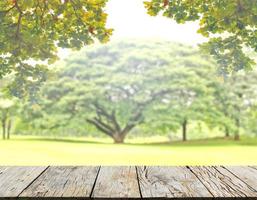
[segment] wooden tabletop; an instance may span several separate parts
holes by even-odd
[[[251,166],[246,166],[242,167],[236,166],[220,166],[202,167],[164,167],[142,166],[125,166],[121,167],[93,166],[56,166],[34,167],[8,167],[2,166],[0,169],[0,198],[64,198],[100,198],[105,199],[110,198],[179,198],[188,199],[203,197],[211,198],[216,197],[224,198],[235,197],[244,197],[257,199],[257,167]]]

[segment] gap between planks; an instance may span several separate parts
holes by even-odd
[[[257,173],[250,172],[248,167],[235,167],[235,171],[239,172],[239,176],[237,176],[228,169],[226,169],[231,167],[220,166],[208,167],[196,167],[189,167],[192,171],[201,181],[215,197],[233,198],[238,197],[257,197],[257,193],[256,189],[256,181]],[[247,183],[245,180],[246,177],[249,182]],[[248,172],[247,176],[243,175]]]
[[[92,189],[90,193],[90,196],[88,197],[92,198],[93,192],[96,184],[97,178],[98,180],[99,173],[101,169],[101,166],[99,166],[99,168],[94,182]]]
[[[37,178],[41,176],[50,166],[48,166],[36,177],[35,178],[32,182],[28,184],[28,186],[23,189],[17,196],[18,197],[28,188],[29,188],[32,183],[33,185],[33,182],[37,180]]]

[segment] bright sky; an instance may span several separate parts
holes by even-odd
[[[107,26],[114,29],[114,33],[112,37],[112,40],[124,38],[152,38],[169,40],[174,41],[196,45],[197,43],[201,43],[207,40],[196,32],[199,25],[196,22],[192,23],[187,23],[182,25],[178,25],[175,21],[161,16],[155,17],[150,16],[147,14],[143,4],[143,0],[109,0],[106,10],[108,14],[108,21]]]
[[[198,26],[198,22],[192,22],[184,24],[178,24],[171,19],[166,18],[162,16],[153,17],[148,15],[144,7],[143,2],[145,0],[109,0],[106,9],[108,15],[107,28],[114,28],[114,32],[111,38],[111,40],[131,38],[154,39],[161,39],[179,42],[184,43],[191,45],[196,45],[207,40],[197,33]],[[66,49],[60,49],[59,54],[60,58],[66,58],[70,53],[70,51]]]

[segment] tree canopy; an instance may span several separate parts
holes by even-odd
[[[9,73],[14,74],[15,81],[10,88],[13,94],[17,96],[23,96],[27,93],[33,93],[39,86],[42,81],[46,80],[47,67],[46,62],[53,63],[57,58],[58,47],[65,48],[79,49],[84,46],[93,43],[96,38],[102,42],[108,41],[112,29],[105,28],[107,15],[103,10],[107,0],[53,0],[49,1],[33,0],[5,0],[0,2],[0,79]]]
[[[96,40],[103,42],[108,41],[113,29],[106,28],[106,21],[107,15],[104,10],[107,0],[53,0],[49,1],[33,0],[6,0],[0,2],[0,78],[11,73],[15,80],[9,88],[15,96],[24,96],[29,93],[31,97],[39,87],[41,82],[47,79],[47,67],[46,62],[53,63],[57,58],[58,47],[65,48],[79,49],[84,46],[90,44]],[[238,71],[242,69],[251,69],[254,64],[254,60],[246,51],[257,51],[257,0],[232,0],[228,1],[212,0],[205,1],[201,0],[192,1],[168,0],[154,0],[150,1],[146,1],[145,5],[150,15],[155,15],[161,13],[165,16],[176,20],[177,23],[182,23],[199,20],[199,28],[198,32],[210,39],[208,43],[202,45],[203,49],[207,51],[214,56],[220,66],[219,70],[225,75],[234,71]]]
[[[164,16],[173,19],[178,23],[184,23],[188,21],[199,21],[199,27],[198,32],[204,36],[209,38],[209,42],[203,45],[203,49],[207,50],[210,54],[214,56],[220,66],[220,71],[225,74],[243,69],[250,70],[254,64],[254,60],[246,54],[246,50],[252,49],[253,51],[257,52],[257,0],[231,0],[227,1],[213,0],[209,0],[205,1],[201,0],[190,1],[186,0],[152,0],[150,1],[146,1],[145,4],[149,14],[154,16],[160,13]]]
[[[5,95],[0,94],[0,116],[4,120],[2,124],[7,135],[10,125],[14,132],[50,135],[87,135],[100,136],[105,134],[118,143],[123,142],[126,136],[167,135],[185,140],[201,136],[208,137],[209,128],[227,137],[234,136],[237,140],[243,132],[256,133],[257,77],[256,70],[249,72],[242,71],[226,77],[226,81],[216,72],[216,63],[207,55],[202,53],[196,48],[176,43],[164,41],[133,41],[111,42],[105,45],[96,45],[85,48],[78,52],[72,54],[63,62],[59,62],[52,78],[43,85],[35,101],[16,101]],[[206,127],[206,131],[199,134],[196,125]],[[1,86],[9,83],[7,78],[0,80]],[[13,102],[14,106],[6,108],[6,101]]]
[[[218,116],[211,119],[212,120],[218,120],[219,125],[223,126],[227,136],[229,136],[232,130],[235,134],[235,139],[239,139],[239,135],[240,130],[249,119],[248,113],[253,111],[257,102],[257,75],[256,71],[249,73],[239,73],[228,78],[227,82],[218,83],[220,82],[214,82],[214,90],[215,88],[214,97],[213,106],[216,110],[216,115],[218,111]]]
[[[43,129],[52,130],[72,124],[85,124],[111,137],[118,143],[123,142],[127,134],[139,127],[156,128],[171,130],[182,129],[183,140],[187,140],[187,127],[190,122],[198,120],[214,127],[221,127],[228,137],[232,132],[237,140],[241,129],[256,130],[256,71],[246,73],[255,66],[257,47],[257,0],[204,1],[200,0],[193,1],[181,0],[151,0],[144,2],[149,14],[154,16],[161,13],[166,17],[173,19],[178,23],[184,23],[188,21],[199,21],[199,33],[208,38],[208,42],[201,45],[202,49],[214,57],[217,63],[210,58],[191,47],[173,43],[157,41],[132,41],[112,43],[107,45],[92,47],[72,55],[58,71],[56,80],[47,82],[37,98],[35,94],[49,75],[49,64],[53,64],[58,58],[58,50],[62,48],[79,49],[96,41],[107,42],[113,31],[106,27],[107,14],[103,11],[107,0],[53,0],[49,1],[33,0],[6,0],[0,2],[0,112],[3,133],[8,135],[12,126],[12,115],[17,114],[16,103],[12,98],[2,94],[3,88],[8,86],[9,90],[14,96],[23,97],[28,96],[33,98],[33,102],[21,103],[22,119],[24,123],[36,125]],[[218,71],[224,74],[222,78],[217,76],[216,69],[218,63]]]
[[[200,105],[198,99],[208,93],[208,80],[205,78],[213,63],[208,57],[204,57],[195,49],[183,45],[164,42],[135,42],[123,42],[111,43],[107,45],[90,48],[72,56],[67,60],[65,66],[61,68],[57,80],[49,83],[43,88],[41,105],[44,112],[43,116],[49,116],[50,112],[54,116],[58,116],[63,115],[62,118],[56,117],[57,121],[50,127],[56,127],[63,126],[72,120],[77,119],[84,119],[84,122],[92,125],[100,131],[113,138],[115,142],[122,142],[127,134],[133,129],[143,123],[153,127],[164,126],[171,128],[178,128],[186,116],[188,120],[197,118],[187,115],[189,108]],[[164,112],[160,115],[157,115],[164,109],[173,112],[177,109],[176,115],[180,112],[185,117],[175,120],[165,120],[169,114]],[[49,127],[49,122],[47,119],[45,127]]]

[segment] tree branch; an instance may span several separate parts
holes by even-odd
[[[99,119],[96,118],[96,116],[93,120],[97,122],[102,126],[107,129],[111,132],[112,132],[112,133],[116,131],[110,126]]]
[[[111,117],[112,116],[113,123],[115,127],[116,131],[120,132],[121,130],[121,129],[117,121],[115,113],[115,110],[113,110],[112,113]]]
[[[135,115],[130,118],[128,123],[127,124],[121,132],[124,137],[129,131],[130,131],[137,125],[143,122],[143,116],[141,111],[138,111]]]
[[[102,126],[99,122],[94,120],[95,119],[87,119],[87,122],[93,124],[97,129],[111,137],[113,137],[112,132],[109,132],[111,131]]]
[[[113,127],[109,126],[108,125],[108,129],[112,130],[114,132],[120,132],[121,129],[116,118],[115,114],[115,110],[114,109],[110,115],[103,107],[101,107],[96,101],[93,105],[95,106],[97,115],[98,117],[100,122],[103,123],[101,119],[102,116],[105,117],[106,121],[107,121],[113,125]],[[106,123],[105,126],[107,126]]]
[[[110,117],[112,116],[108,114],[103,107],[102,107],[96,102],[94,102],[93,105],[95,106],[97,114],[99,115],[103,115],[104,116],[108,119],[112,118]]]
[[[140,109],[142,109],[146,106],[154,101],[161,96],[163,96],[171,92],[171,90],[169,89],[165,90],[163,90],[158,92],[151,95],[150,99],[147,100],[143,102],[138,103],[139,110]]]
[[[21,21],[23,13],[21,9],[18,4],[18,0],[16,0],[15,3],[14,7],[17,8],[18,12],[19,12],[19,16],[18,19],[16,32],[15,37],[17,40],[19,38],[21,23]]]
[[[17,6],[14,5],[5,11],[4,12],[8,13],[9,12]]]

